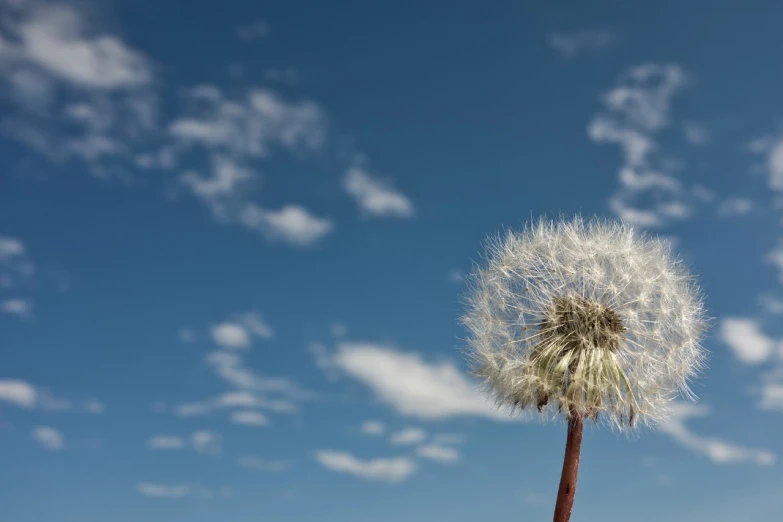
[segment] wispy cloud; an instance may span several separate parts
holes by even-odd
[[[274,331],[262,317],[257,312],[248,312],[237,316],[234,320],[225,321],[214,325],[210,328],[211,339],[222,348],[231,349],[237,349],[248,348],[251,344],[253,337],[266,340],[271,339],[274,335]]]
[[[702,454],[717,464],[725,464],[741,462],[751,462],[761,465],[772,465],[776,460],[776,455],[768,450],[747,448],[735,445],[716,438],[701,436],[696,434],[689,430],[686,424],[689,419],[703,417],[709,414],[709,409],[703,406],[680,402],[672,405],[672,415],[670,420],[660,425],[659,430],[673,438],[676,442],[695,452]]]
[[[192,487],[187,485],[168,485],[144,482],[137,485],[137,491],[145,496],[163,498],[179,498],[186,497],[192,494]]]
[[[390,436],[389,442],[393,445],[403,445],[418,444],[422,442],[426,439],[427,433],[423,429],[410,427],[395,433]]]
[[[232,413],[230,418],[233,423],[251,426],[265,426],[269,424],[269,421],[266,416],[259,412],[255,411],[242,410],[240,411],[236,411]]]
[[[370,215],[384,217],[412,217],[415,208],[409,198],[391,186],[390,182],[373,177],[364,169],[358,166],[349,168],[344,180],[344,188],[355,200],[361,209]]]
[[[406,457],[384,458],[379,458],[368,460],[361,460],[347,452],[342,452],[326,450],[316,452],[316,458],[320,464],[326,468],[339,473],[350,474],[369,481],[381,481],[391,483],[398,483],[410,477],[417,469],[416,463],[411,459]]]
[[[191,443],[196,452],[207,454],[216,455],[222,452],[221,440],[221,436],[214,432],[207,430],[200,430],[195,432],[191,436]]]
[[[31,317],[33,312],[33,302],[29,299],[13,298],[0,301],[0,310],[5,313],[26,319]]]
[[[179,436],[169,435],[159,435],[148,438],[147,445],[150,448],[160,450],[178,450],[184,448],[185,442],[183,438]]]
[[[611,46],[617,39],[615,35],[608,31],[592,30],[582,30],[566,33],[554,33],[547,37],[547,43],[549,47],[556,51],[566,58],[572,59],[584,54],[593,54],[605,50]]]
[[[729,346],[740,361],[747,364],[758,364],[769,360],[772,355],[779,352],[783,355],[783,343],[764,334],[758,321],[752,319],[728,317],[722,320],[720,331],[721,339]]]
[[[619,172],[620,189],[610,198],[609,205],[611,210],[624,220],[641,227],[659,227],[670,221],[687,219],[692,213],[693,195],[682,188],[682,182],[674,176],[671,161],[661,154],[654,138],[657,133],[668,125],[671,98],[688,83],[685,74],[678,65],[647,64],[633,67],[620,77],[616,86],[605,93],[601,99],[607,111],[594,117],[588,128],[588,136],[597,143],[614,143],[622,149],[624,160]]]
[[[7,379],[5,380],[0,380],[0,401],[9,403],[24,408],[32,408],[36,403],[38,394],[35,388],[27,382],[14,379]]]
[[[376,421],[367,421],[362,424],[361,428],[361,432],[369,435],[381,435],[385,433],[385,427],[383,423]]]
[[[748,145],[748,149],[754,153],[763,156],[764,160],[764,168],[768,177],[768,186],[775,191],[783,191],[783,135],[775,136],[771,135],[755,139]]]
[[[461,456],[459,451],[457,449],[447,446],[435,444],[429,444],[416,447],[416,453],[420,456],[437,462],[446,464],[455,462],[459,460]]]
[[[54,428],[47,426],[41,426],[35,428],[33,431],[33,436],[36,441],[48,450],[57,451],[62,450],[65,446],[65,441],[64,437],[60,431]]]
[[[100,162],[107,157],[121,157],[127,154],[127,144],[139,141],[139,129],[150,129],[155,123],[157,102],[153,86],[153,66],[143,54],[129,46],[117,36],[99,32],[87,22],[83,12],[70,5],[39,0],[30,0],[22,2],[5,2],[0,18],[6,33],[0,55],[0,83],[15,103],[15,110],[0,122],[0,131],[8,138],[20,142],[58,164],[72,157],[86,162],[94,175],[105,176],[109,170]]]
[[[717,210],[718,214],[727,217],[747,215],[753,211],[755,207],[754,202],[750,199],[738,197],[724,199],[719,205]]]
[[[490,400],[479,393],[477,384],[468,380],[463,372],[450,362],[426,362],[418,354],[400,351],[392,347],[373,343],[351,342],[341,342],[331,361],[332,365],[365,384],[382,400],[402,415],[431,420],[462,416],[482,417],[502,421],[512,420],[508,414],[494,407]]]

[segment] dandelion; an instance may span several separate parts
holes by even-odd
[[[625,431],[668,418],[670,402],[679,394],[694,398],[687,385],[703,366],[705,355],[700,343],[707,324],[700,293],[682,263],[672,257],[667,242],[638,233],[624,223],[578,218],[556,222],[541,220],[518,233],[512,231],[487,240],[487,262],[471,273],[466,313],[462,320],[469,332],[468,345],[474,374],[482,379],[486,391],[493,395],[497,405],[513,411],[537,411],[546,419],[565,417],[569,429],[554,522],[567,522],[572,512],[585,418]]]

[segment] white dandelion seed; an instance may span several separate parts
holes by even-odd
[[[578,463],[583,419],[589,418],[623,430],[660,421],[668,416],[670,402],[680,393],[692,398],[688,383],[702,368],[706,355],[700,343],[707,325],[700,293],[684,266],[670,254],[668,243],[636,232],[631,226],[613,221],[575,219],[556,222],[541,220],[518,233],[511,231],[487,240],[487,263],[472,272],[463,321],[469,332],[467,340],[474,374],[480,377],[497,404],[516,411],[536,409],[550,419],[562,413],[570,424],[561,488],[565,487],[572,504]],[[564,519],[562,508],[558,520],[569,520],[570,506]]]

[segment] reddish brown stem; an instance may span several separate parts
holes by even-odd
[[[554,522],[569,522],[572,512],[575,495],[580,457],[583,429],[583,418],[577,414],[572,414],[568,421],[568,432],[563,465],[555,509],[554,516]]]

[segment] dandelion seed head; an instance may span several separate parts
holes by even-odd
[[[466,299],[467,311],[462,320],[469,333],[467,340],[473,373],[482,379],[486,390],[493,395],[498,405],[520,410],[535,409],[551,419],[559,412],[603,421],[622,430],[659,421],[669,416],[669,404],[679,393],[692,398],[688,383],[702,369],[706,355],[701,343],[707,324],[700,292],[682,263],[672,256],[667,242],[638,233],[630,226],[619,222],[577,218],[555,222],[542,219],[519,232],[511,231],[490,238],[486,244],[486,262],[473,270]]]

